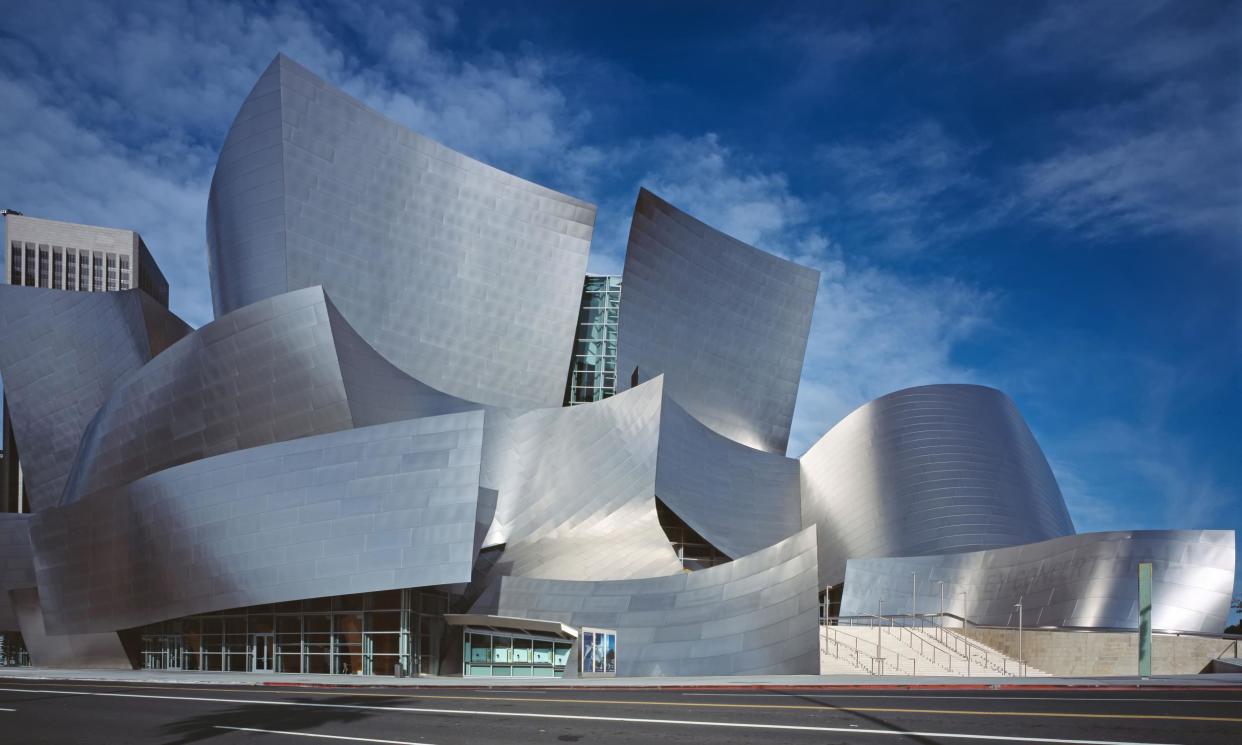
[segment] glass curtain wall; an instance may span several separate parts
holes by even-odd
[[[586,276],[584,284],[581,306],[566,392],[565,405],[595,402],[615,394],[619,311],[621,291],[621,276]]]
[[[445,628],[443,616],[448,610],[448,595],[441,590],[408,589],[303,600],[231,610],[163,622],[142,628],[143,667],[147,669],[373,675],[438,674],[439,649]]]

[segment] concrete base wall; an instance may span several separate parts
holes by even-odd
[[[1022,633],[1023,653],[1028,664],[1053,675],[1068,676],[1112,676],[1137,674],[1137,632],[1091,632],[1027,630]],[[1152,675],[1193,674],[1208,671],[1212,661],[1224,652],[1226,657],[1236,656],[1235,641],[1229,639],[1153,634]],[[1018,655],[1018,629],[978,629],[970,628],[961,633],[1016,659]]]

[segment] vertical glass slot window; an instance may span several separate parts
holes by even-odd
[[[89,253],[82,250],[79,254],[78,291],[91,291],[90,280],[90,257]]]
[[[36,286],[37,274],[37,251],[35,245],[31,243],[25,243],[24,282],[25,286]]]
[[[116,291],[118,287],[117,262],[117,255],[109,252],[106,256],[107,282],[107,287],[108,291]]]
[[[40,244],[39,249],[39,282],[38,286],[42,288],[50,288],[50,257],[49,246]]]
[[[53,246],[52,251],[53,270],[52,275],[52,289],[64,289],[64,258],[63,249],[58,246]]]
[[[102,252],[93,252],[92,257],[92,290],[97,292],[104,291],[105,287],[104,280],[104,264]]]
[[[77,290],[77,253],[73,248],[67,248],[65,259],[66,264],[65,269],[65,289],[70,290]]]
[[[9,267],[10,269],[10,284],[14,285],[18,285],[22,284],[22,268],[23,254],[21,245],[18,241],[11,242]]]

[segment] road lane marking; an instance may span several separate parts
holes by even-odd
[[[304,737],[349,741],[353,742],[376,743],[387,745],[429,745],[431,744],[409,741],[401,741],[382,739],[343,736],[304,732],[272,730],[253,728],[226,726],[214,726],[215,729],[246,732]]]
[[[400,699],[535,703],[542,704],[552,703],[687,708],[826,711],[846,713],[872,713],[1051,718],[1110,719],[1242,723],[1242,717],[1158,714],[1057,712],[1041,711],[1003,711],[880,707],[844,707],[827,704],[742,704],[671,701],[620,700],[579,698],[557,698],[528,699],[497,696],[460,696],[433,694],[414,695],[406,694],[356,693],[347,689],[332,691],[305,691],[298,689],[297,694],[328,695],[351,697],[366,696]],[[293,695],[289,689],[274,691],[262,689],[227,689],[138,686],[78,686],[89,687],[135,688],[166,690],[200,690],[205,691]],[[61,689],[34,692],[80,695],[121,696],[127,694],[70,691]],[[25,692],[33,689],[12,689],[0,688],[0,691]],[[255,703],[271,703],[255,699],[248,700]],[[196,700],[191,697],[184,700]]]
[[[787,693],[765,692],[748,693],[732,692],[681,692],[682,696],[764,697],[795,697],[821,699],[854,698],[897,699],[968,700],[1007,701],[1054,701],[1131,702],[1180,703],[1242,703],[1242,699],[1208,699],[1105,697],[1031,696],[1011,696],[1002,694],[993,696],[953,695],[909,695],[895,694],[889,695],[869,694]]]
[[[0,711],[11,712],[15,712],[18,710],[11,708],[0,708]]]
[[[899,730],[863,729],[856,726],[836,727],[768,723],[722,722],[702,720],[685,720],[598,716],[529,712],[446,709],[413,707],[278,701],[172,696],[78,691],[0,688],[0,691],[35,693],[56,693],[68,695],[204,702],[217,703],[318,708],[457,716],[474,716],[508,718],[525,718],[636,724],[675,725],[741,729],[886,735],[905,737],[930,737],[950,739],[1045,743],[1052,745],[1172,745],[1167,743],[1073,739]]]

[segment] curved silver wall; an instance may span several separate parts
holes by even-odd
[[[10,602],[8,591],[15,588],[26,588],[35,586],[33,555],[29,537],[29,527],[30,515],[7,513],[0,513],[0,631],[13,631],[18,629],[18,619]]]
[[[126,382],[171,340],[189,331],[182,321],[138,290],[102,293],[70,292],[0,284],[0,369],[32,507],[35,511],[58,503],[64,490],[71,467],[91,418],[112,392]]]
[[[735,558],[750,554],[777,542],[801,529],[799,468],[797,460],[747,447],[712,431],[666,396],[662,410],[655,492],[665,504],[692,528],[727,556]]]
[[[1087,533],[1019,546],[950,555],[849,560],[840,614],[844,616],[876,613],[882,600],[885,614],[911,612],[915,575],[919,584],[917,612],[926,614],[940,611],[939,581],[945,584],[945,610],[984,625],[1018,626],[1017,602],[1023,603],[1023,623],[1029,627],[1137,628],[1137,564],[1143,561],[1153,562],[1153,629],[1221,633],[1228,623],[1235,568],[1235,535],[1233,530],[1172,530]]]
[[[559,621],[574,626],[592,626],[617,630],[617,674],[623,676],[766,674],[817,674],[819,670],[819,631],[815,531],[809,528],[766,549],[726,564],[692,573],[646,579],[604,582],[569,582],[518,577],[503,577],[496,607],[498,615]]]
[[[400,126],[364,106],[282,55],[277,57],[247,98],[222,148],[208,201],[208,239],[217,316],[290,290],[321,284],[364,339],[402,370],[438,390],[484,404],[525,407],[560,405],[595,215],[593,206],[479,163]]]
[[[1010,398],[995,389],[972,385],[932,385],[907,389],[883,396],[852,412],[820,439],[801,459],[803,525],[818,525],[821,581],[830,586],[843,580],[846,559],[947,553],[1016,545],[1071,534],[1074,530],[1057,483],[1039,447]]]
[[[31,531],[45,624],[50,634],[78,633],[126,628],[185,615],[256,604],[347,593],[466,582],[470,580],[484,413],[475,411],[343,431],[237,451],[166,469],[119,488],[95,493],[69,505],[42,511],[32,520]]]
[[[785,454],[819,280],[819,272],[759,250],[705,225],[642,188],[637,199],[625,258],[618,342],[617,389],[628,387],[635,367],[641,382],[665,373],[667,393],[699,421],[723,435],[753,448]]]
[[[505,544],[504,553],[493,573],[560,579],[615,579],[679,573],[681,567],[656,515],[655,494],[663,379],[656,379],[612,398],[589,405],[534,411],[514,417],[504,432],[488,431],[497,446],[490,455],[498,498],[494,522],[484,545]]]

